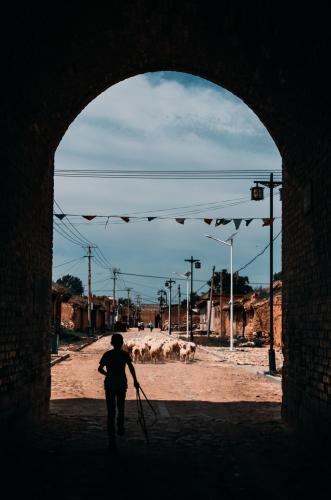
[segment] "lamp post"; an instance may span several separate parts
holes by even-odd
[[[169,312],[168,314],[169,318],[168,325],[168,333],[170,336],[172,332],[171,327],[171,295],[172,285],[176,283],[175,281],[170,278],[170,279],[165,282],[165,285],[168,289],[169,287]]]
[[[189,337],[189,279],[191,275],[191,272],[189,271],[185,272],[187,273],[182,274],[176,273],[178,272],[173,272],[173,273],[186,279],[186,332],[187,340]]]
[[[206,237],[220,243],[230,246],[230,351],[234,350],[233,343],[233,240],[234,236],[238,233],[234,233],[228,238],[224,241],[220,239],[214,237],[210,235],[203,235]]]
[[[160,311],[160,321],[161,323],[160,326],[161,331],[163,326],[163,320],[162,322],[164,307],[164,303],[166,303],[167,295],[166,291],[164,289],[160,289],[158,292],[159,297]]]
[[[282,181],[274,181],[273,176],[271,172],[269,181],[254,181],[256,185],[251,188],[251,199],[254,201],[260,201],[264,199],[263,192],[264,188],[260,187],[259,184],[268,187],[270,191],[270,243],[270,284],[269,307],[269,334],[270,338],[269,351],[269,372],[272,373],[276,372],[276,361],[274,347],[274,333],[273,310],[273,188],[282,185]],[[282,198],[282,192],[280,188],[280,201]]]
[[[190,262],[191,266],[191,271],[190,275],[191,279],[190,303],[190,339],[192,343],[193,341],[193,331],[192,316],[192,312],[193,292],[193,264],[196,269],[200,269],[201,267],[201,263],[199,259],[194,259],[192,255],[190,259],[185,259],[185,262]]]

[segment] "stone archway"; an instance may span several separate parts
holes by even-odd
[[[128,77],[149,71],[170,70],[187,72],[209,79],[236,94],[257,114],[273,138],[282,156],[284,173],[283,232],[284,320],[285,354],[283,414],[287,422],[297,427],[329,421],[331,385],[330,370],[331,278],[329,258],[331,210],[329,192],[330,123],[327,114],[330,102],[329,76],[324,74],[322,61],[328,57],[328,29],[323,20],[323,13],[301,12],[292,17],[267,5],[257,7],[239,6],[225,2],[181,2],[167,1],[151,2],[147,0],[131,2],[130,6],[116,1],[101,9],[80,7],[79,12],[73,4],[51,6],[42,11],[30,6],[12,14],[3,35],[6,51],[3,60],[2,122],[4,139],[2,162],[4,170],[1,199],[2,233],[0,296],[1,300],[1,413],[5,422],[43,415],[47,411],[50,387],[49,360],[49,299],[51,278],[53,175],[53,161],[56,148],[69,125],[87,104],[108,87]],[[315,26],[318,36],[311,36]]]

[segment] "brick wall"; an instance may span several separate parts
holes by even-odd
[[[285,360],[283,416],[293,426],[318,424],[327,428],[330,417],[331,274],[329,252],[331,245],[330,166],[330,77],[326,70],[330,46],[328,17],[322,8],[300,5],[293,16],[269,3],[255,5],[230,2],[133,1],[129,9],[125,2],[112,2],[104,7],[94,8],[65,3],[65,16],[58,4],[46,4],[41,11],[35,4],[8,7],[1,32],[3,53],[2,62],[1,164],[4,172],[0,186],[1,239],[0,268],[0,407],[3,423],[46,413],[50,389],[49,352],[49,316],[52,244],[53,161],[56,148],[71,122],[88,103],[111,85],[131,76],[149,71],[164,70],[185,71],[212,80],[237,95],[253,110],[268,129],[282,156],[284,173],[283,286],[283,323]],[[312,193],[309,208],[309,185]]]

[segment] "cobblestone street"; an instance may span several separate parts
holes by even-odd
[[[8,455],[23,472],[24,490],[30,498],[96,499],[113,498],[116,488],[121,488],[123,498],[141,495],[147,498],[204,498],[208,499],[261,497],[278,498],[281,488],[283,498],[292,498],[294,494],[303,494],[313,487],[315,466],[312,456],[305,450],[305,446],[282,425],[280,416],[281,386],[279,382],[256,374],[256,366],[238,367],[198,347],[194,362],[186,364],[176,361],[154,364],[135,364],[138,380],[157,412],[156,422],[146,404],[145,409],[151,444],[146,443],[137,422],[135,393],[130,375],[126,407],[126,435],[118,438],[118,453],[114,456],[107,451],[106,416],[102,376],[97,371],[99,360],[103,352],[109,348],[110,337],[104,337],[80,351],[70,353],[70,358],[52,367],[52,395],[49,419],[37,430],[26,438],[25,444],[20,443],[20,452],[11,450]],[[300,470],[306,470],[310,473],[304,480],[298,476]],[[135,337],[138,333],[125,333],[125,339]],[[277,489],[272,486],[272,481],[277,481]],[[20,488],[22,482],[13,487]]]

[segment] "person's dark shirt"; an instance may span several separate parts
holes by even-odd
[[[105,378],[105,386],[110,389],[116,390],[120,390],[127,389],[127,380],[125,370],[126,363],[127,364],[133,363],[129,354],[129,353],[123,350],[112,349],[112,350],[105,352],[100,361],[100,365],[106,367],[107,374]]]

